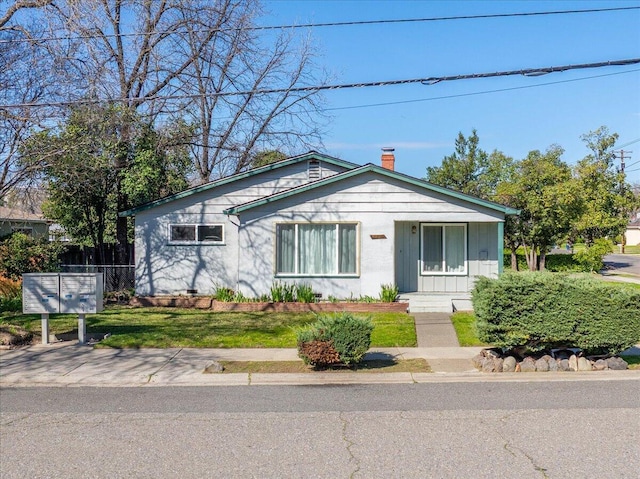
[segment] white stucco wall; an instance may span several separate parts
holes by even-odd
[[[307,161],[266,172],[178,199],[138,213],[135,218],[136,294],[142,296],[176,294],[186,294],[187,290],[197,290],[198,294],[212,294],[217,285],[235,288],[238,281],[238,267],[239,247],[237,218],[224,215],[222,211],[229,207],[247,202],[297,186],[307,182]],[[178,245],[169,243],[169,228],[170,224],[222,224],[224,228],[224,244],[201,244]],[[334,165],[322,162],[323,177],[329,176],[345,170]]]
[[[367,173],[318,190],[313,190],[273,203],[254,208],[239,215],[240,260],[238,282],[240,290],[247,296],[255,296],[266,293],[274,280],[309,283],[326,299],[329,295],[341,298],[356,297],[363,295],[378,296],[382,284],[395,283],[395,225],[399,222],[450,222],[462,222],[471,224],[468,229],[469,243],[469,275],[461,277],[448,277],[441,285],[436,277],[423,277],[419,287],[426,291],[468,291],[472,285],[476,274],[497,275],[497,223],[503,219],[500,213],[437,194],[395,180],[383,179],[375,173]],[[354,222],[359,224],[359,277],[296,277],[275,275],[275,224],[284,222]],[[487,251],[487,257],[480,260],[479,251]],[[370,236],[378,237],[383,234],[386,239],[374,239]]]

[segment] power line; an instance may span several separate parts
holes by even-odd
[[[540,83],[535,85],[526,85],[515,87],[489,90],[434,97],[418,99],[404,100],[371,104],[329,108],[324,109],[321,111],[334,111],[374,107],[395,105],[400,104],[406,104],[446,99],[472,96],[510,91],[517,90],[535,88],[539,87],[573,82],[619,75],[631,73],[640,71],[640,69],[633,69],[626,71],[578,78],[566,80],[562,80],[553,82]],[[621,146],[625,147],[640,140],[638,139]]]
[[[496,14],[468,15],[406,19],[391,19],[360,21],[314,23],[247,27],[248,28],[215,28],[190,31],[194,33],[228,32],[241,30],[250,31],[261,31],[291,29],[373,25],[447,21],[518,17],[545,16],[565,14],[573,14],[636,10],[640,7],[633,6],[631,7],[618,7],[594,9],[585,9],[514,13]],[[67,36],[57,37],[47,37],[35,39],[24,38],[0,40],[0,44],[5,43],[38,42],[64,40],[76,40],[88,38],[113,38],[117,37],[121,38],[151,35],[150,33],[136,32],[132,33],[89,35]],[[159,35],[170,35],[180,33],[174,30],[153,31],[152,34]]]
[[[167,100],[200,98],[204,96],[215,97],[223,97],[247,95],[260,95],[264,94],[314,92],[331,90],[414,84],[433,85],[441,82],[458,80],[502,77],[520,75],[531,77],[535,77],[551,73],[582,69],[597,68],[611,66],[624,66],[640,63],[640,58],[631,59],[607,61],[602,62],[538,68],[532,68],[497,72],[466,74],[449,76],[367,82],[328,85],[306,86],[287,88],[281,88],[261,89],[242,91],[213,92],[208,94],[176,95],[158,95],[150,97],[119,98],[104,100],[92,99],[74,100],[55,102],[42,102],[7,104],[0,104],[0,108],[6,109],[17,108],[59,107],[88,104],[98,104],[104,101],[131,103],[137,103],[146,101],[162,99]]]

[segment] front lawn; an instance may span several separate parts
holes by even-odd
[[[168,308],[136,308],[114,307],[97,314],[87,315],[87,333],[111,333],[110,337],[100,342],[98,347],[128,348],[167,348],[180,347],[203,348],[296,348],[296,329],[315,321],[314,313],[282,313],[262,312],[240,313],[214,312],[203,310]],[[370,316],[375,326],[372,336],[372,347],[413,347],[417,344],[413,317],[402,313],[370,313],[363,316]],[[0,324],[10,324],[21,326],[37,335],[41,333],[40,315],[4,314],[0,316]],[[51,315],[49,325],[51,334],[69,333],[77,329],[77,315]]]
[[[488,345],[480,341],[477,335],[476,324],[476,318],[473,312],[456,312],[450,317],[457,335],[459,344],[463,347],[476,346],[486,346]]]

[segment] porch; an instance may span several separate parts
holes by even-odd
[[[450,313],[457,311],[472,311],[471,296],[470,292],[457,292],[453,293],[441,292],[411,292],[409,293],[400,293],[398,300],[409,303],[409,313],[416,313],[431,312]]]

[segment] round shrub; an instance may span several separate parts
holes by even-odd
[[[321,358],[333,357],[329,345],[338,353],[340,362],[344,364],[354,364],[360,362],[369,348],[371,341],[371,335],[374,326],[370,319],[356,316],[351,313],[345,312],[332,315],[319,315],[317,321],[306,328],[297,332],[298,353],[305,363],[313,365],[322,365],[335,364]],[[317,350],[318,355],[309,353]],[[312,348],[309,343],[315,344]]]

